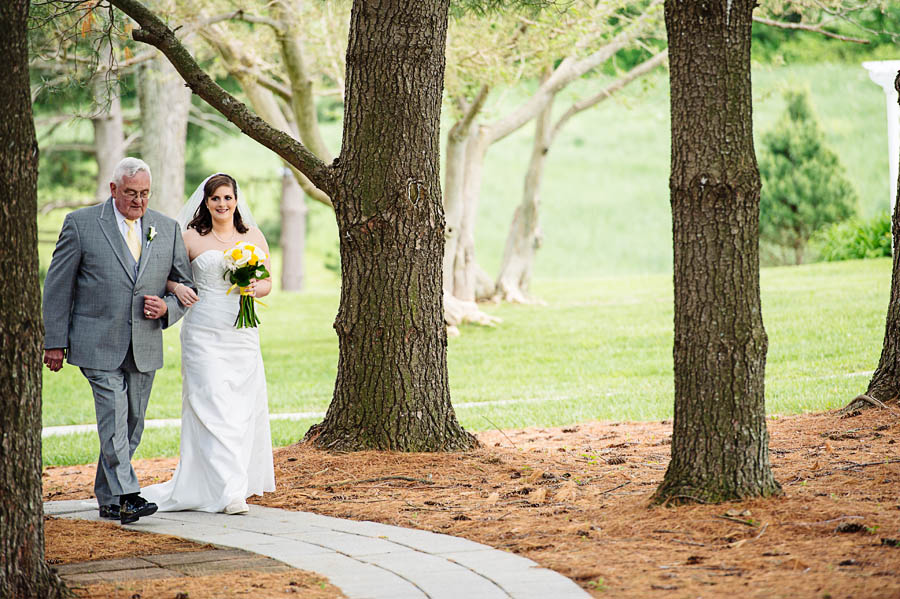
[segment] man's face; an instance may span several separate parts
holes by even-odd
[[[114,182],[110,182],[110,188],[117,210],[128,219],[135,220],[143,216],[148,206],[150,195],[150,175],[144,171],[138,171],[133,177],[123,176],[120,186]]]

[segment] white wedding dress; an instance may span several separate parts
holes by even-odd
[[[192,263],[193,277],[200,298],[184,316],[181,332],[182,353],[183,397],[180,460],[172,479],[167,482],[143,488],[140,494],[147,500],[158,504],[160,511],[194,510],[208,512],[220,512],[231,503],[274,490],[275,484],[265,376],[257,328],[234,328],[234,322],[238,311],[239,293],[225,294],[230,285],[224,278],[225,267],[222,250],[208,250],[196,256]]]

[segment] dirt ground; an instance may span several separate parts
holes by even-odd
[[[486,432],[478,435],[485,447],[467,454],[397,454],[377,452],[332,455],[299,444],[275,451],[277,492],[251,501],[262,505],[429,530],[459,536],[522,555],[575,580],[596,597],[687,597],[900,598],[900,411],[869,410],[848,419],[834,413],[769,418],[773,470],[785,496],[730,504],[651,508],[648,498],[662,479],[668,460],[672,423],[592,422],[568,427]],[[47,468],[44,474],[44,500],[91,497],[94,466]],[[175,468],[176,459],[152,459],[135,463],[143,484],[167,480]],[[47,527],[47,557],[55,557],[61,533]],[[113,536],[125,532],[110,526],[102,534]],[[67,551],[76,551],[77,543],[69,538]]]

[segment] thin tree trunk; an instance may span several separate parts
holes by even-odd
[[[140,73],[140,103],[142,131],[142,157],[151,168],[153,184],[152,208],[170,216],[176,216],[185,202],[184,178],[186,135],[191,93],[175,70],[164,56],[159,55],[142,67]]]
[[[465,178],[465,158],[466,146],[472,133],[471,118],[467,121],[465,116],[454,124],[448,134],[445,159],[444,209],[446,221],[445,228],[445,256],[443,266],[443,286],[446,291],[452,292],[454,288],[454,271],[456,252],[459,245],[460,231],[464,205],[463,198],[463,189]]]
[[[292,170],[285,164],[282,177],[282,193],[280,207],[282,226],[282,233],[280,241],[282,250],[282,268],[281,287],[283,291],[294,292],[303,291],[305,271],[304,263],[306,232],[306,222],[307,208],[302,190]]]
[[[465,181],[465,155],[467,145],[473,134],[473,122],[483,106],[488,94],[489,88],[484,86],[470,105],[460,102],[464,114],[451,128],[448,134],[445,163],[444,209],[446,217],[445,232],[445,243],[443,263],[443,288],[444,318],[450,335],[459,335],[458,325],[468,322],[489,326],[495,325],[500,319],[482,312],[474,301],[465,301],[453,295],[456,254],[460,241],[460,232],[464,209],[463,193]]]
[[[0,54],[5,62],[0,74],[0,103],[5,113],[0,126],[0,235],[9,250],[0,253],[0,266],[4,279],[4,290],[0,298],[0,456],[0,598],[25,599],[63,596],[65,586],[44,561],[44,542],[41,471],[41,354],[43,343],[43,329],[41,318],[36,216],[37,199],[38,151],[33,119],[29,83],[27,25],[29,3],[25,0],[9,0],[0,4]]]
[[[496,284],[496,296],[503,300],[518,303],[535,303],[528,291],[536,251],[541,246],[542,236],[539,220],[540,192],[545,165],[551,139],[553,98],[542,109],[535,120],[535,131],[531,154],[524,182],[522,201],[515,211],[510,227]],[[544,75],[542,83],[550,76],[549,69]]]
[[[441,272],[444,242],[444,226],[439,177],[439,127],[449,0],[384,0],[376,5],[366,0],[354,0],[347,54],[347,87],[342,152],[337,164],[334,202],[340,237],[342,289],[339,311],[334,324],[339,340],[339,361],[334,396],[323,422],[311,428],[306,437],[326,449],[388,449],[409,451],[466,450],[478,442],[459,425],[450,402],[446,363],[447,335],[443,319]]]
[[[331,162],[333,158],[323,139],[319,126],[313,89],[314,83],[306,65],[303,45],[300,38],[300,31],[304,24],[294,16],[301,12],[298,0],[278,0],[272,4],[273,13],[283,28],[277,35],[281,54],[291,87],[291,105],[299,136],[304,145],[325,162]]]
[[[465,151],[462,197],[462,208],[458,228],[458,238],[453,258],[453,279],[452,296],[467,302],[493,297],[494,291],[493,281],[476,261],[475,250],[475,230],[484,160],[489,145],[484,128],[477,128],[468,138]]]
[[[900,397],[900,250],[900,181],[898,177],[898,191],[892,216],[893,260],[890,297],[888,306],[882,352],[878,365],[864,395],[856,398],[844,410],[849,412],[859,408],[870,407],[879,403],[894,402]],[[900,90],[900,71],[895,80],[895,88]]]
[[[95,112],[91,119],[94,131],[94,141],[95,153],[98,169],[95,197],[99,203],[110,196],[110,184],[115,166],[125,157],[125,144],[123,120],[118,79],[107,71],[95,74],[92,84],[94,98]],[[107,41],[100,49],[100,64],[109,65],[113,50]]]
[[[666,0],[665,15],[670,51],[672,154],[670,185],[674,239],[674,353],[675,413],[670,465],[654,498],[658,501],[693,501],[714,502],[781,493],[770,469],[764,398],[764,377],[767,339],[762,320],[759,286],[758,228],[760,180],[753,146],[750,68],[750,33],[754,0],[726,0],[698,3],[681,0]]]
[[[573,103],[555,123],[550,123],[554,93],[542,112],[538,115],[532,153],[525,179],[525,187],[522,201],[514,213],[496,285],[496,298],[519,303],[540,302],[528,293],[528,289],[536,253],[543,241],[539,224],[539,198],[547,154],[560,129],[575,115],[599,104],[623,89],[632,82],[652,71],[667,59],[668,51],[664,50],[630,70],[620,78],[602,89],[599,93]],[[542,87],[551,73],[547,72],[542,83]]]

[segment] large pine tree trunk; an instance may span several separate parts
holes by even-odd
[[[118,79],[106,72],[95,74],[92,84],[94,98],[95,112],[91,119],[94,131],[95,154],[98,168],[97,181],[95,196],[98,202],[107,199],[110,195],[110,184],[115,166],[124,158],[125,145],[123,119]],[[112,55],[112,48],[106,41],[100,49],[100,65],[109,65]]]
[[[184,175],[187,126],[191,92],[182,79],[165,57],[160,55],[147,63],[140,71],[140,103],[142,131],[142,157],[151,168],[153,184],[152,208],[172,217],[176,216],[185,202],[185,180]]]
[[[342,152],[335,169],[334,203],[340,236],[342,287],[339,311],[334,324],[339,340],[338,372],[333,399],[323,422],[310,429],[307,437],[323,448],[354,450],[370,448],[412,451],[461,450],[473,447],[477,441],[459,425],[450,402],[446,362],[446,332],[443,320],[441,273],[444,242],[444,226],[439,177],[439,127],[449,0],[386,0],[376,3],[354,0],[347,54],[347,86]]]
[[[38,273],[36,210],[37,204],[38,147],[33,122],[29,83],[27,31],[28,1],[8,0],[0,4],[0,54],[5,62],[0,74],[0,102],[5,116],[0,121],[0,238],[8,249],[0,253],[0,267],[4,280],[4,290],[0,297],[0,453],[0,597],[13,599],[62,596],[63,584],[44,562],[41,460],[41,353],[43,344]]]
[[[847,406],[847,411],[862,407],[870,407],[892,401],[896,401],[900,395],[900,250],[900,181],[898,177],[898,191],[892,216],[893,254],[893,261],[891,287],[882,351],[879,363],[864,395],[858,397]],[[895,88],[900,90],[900,71],[895,80]]]
[[[767,339],[762,320],[759,285],[758,227],[760,180],[753,146],[750,67],[750,35],[754,0],[721,0],[706,2],[666,0],[665,11],[670,57],[672,150],[670,187],[674,241],[674,363],[675,411],[671,461],[655,500],[716,502],[781,492],[770,470],[764,399],[764,379]]]

